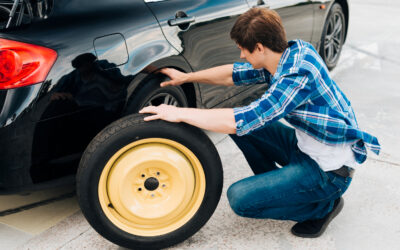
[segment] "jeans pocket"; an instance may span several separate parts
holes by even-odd
[[[352,178],[350,177],[343,177],[336,174],[332,174],[335,175],[331,181],[331,182],[341,190],[341,194],[343,194],[348,188],[352,180]]]

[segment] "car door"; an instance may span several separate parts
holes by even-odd
[[[263,6],[277,11],[281,18],[286,31],[288,40],[299,39],[309,42],[311,41],[313,30],[313,26],[314,10],[313,5],[314,1],[310,0],[247,0],[250,6]]]
[[[153,12],[158,20],[166,38],[186,59],[189,63],[194,71],[200,70],[220,65],[233,63],[240,60],[240,52],[236,45],[230,38],[230,31],[238,16],[248,10],[249,6],[245,0],[204,0],[200,1],[196,0],[144,0]],[[226,87],[201,84],[199,86],[201,99],[203,105],[208,108],[217,106],[226,100],[247,89],[246,87]]]

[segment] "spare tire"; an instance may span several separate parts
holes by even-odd
[[[84,215],[93,228],[104,237],[114,243],[127,248],[136,249],[156,249],[168,247],[183,241],[194,234],[206,223],[213,213],[220,199],[223,181],[222,165],[217,151],[213,144],[205,133],[199,129],[183,123],[171,123],[159,120],[148,122],[143,121],[145,115],[135,114],[123,118],[113,123],[107,127],[94,138],[83,154],[77,174],[77,191],[79,204]]]

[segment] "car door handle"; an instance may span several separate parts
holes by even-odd
[[[265,4],[265,0],[258,0],[256,5],[252,7],[259,7],[270,8],[270,7],[266,2]]]
[[[185,24],[187,24],[195,22],[195,17],[193,16],[187,16],[185,17],[177,17],[174,19],[172,19],[168,20],[168,24],[171,26],[177,26]]]

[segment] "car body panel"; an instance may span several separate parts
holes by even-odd
[[[101,129],[121,116],[126,102],[136,86],[157,68],[174,65],[185,71],[191,71],[190,67],[176,49],[172,47],[164,37],[158,23],[143,1],[118,0],[119,5],[109,1],[97,1],[96,9],[91,9],[92,1],[65,1],[61,0],[56,2],[53,11],[48,19],[41,20],[28,26],[0,32],[0,37],[44,46],[56,50],[58,57],[45,82],[26,87],[0,91],[4,102],[0,118],[0,138],[7,146],[0,150],[0,187],[16,188],[51,180],[69,174],[73,174],[77,167],[81,154],[90,141]],[[96,43],[101,39],[102,58],[95,49]],[[113,57],[115,53],[122,55],[127,61],[118,64],[118,58]],[[99,60],[93,61],[97,54]],[[124,49],[128,55],[123,54]]]
[[[301,39],[307,41],[311,41],[314,25],[314,6],[315,1],[307,0],[264,0],[265,5],[264,6],[274,10],[278,12],[282,19],[282,22],[286,31],[288,40],[297,39]],[[258,6],[259,0],[247,0],[250,6]]]
[[[196,71],[220,65],[229,64],[240,60],[239,55],[239,51],[236,45],[230,38],[229,33],[238,16],[248,10],[248,3],[244,0],[203,1],[189,0],[170,0],[166,1],[147,2],[147,4],[158,20],[166,38],[183,56],[195,71]],[[226,106],[230,104],[224,102],[229,99],[249,88],[247,87],[228,87],[201,84],[199,87],[203,107],[210,108],[215,107],[222,103]],[[194,22],[190,23],[189,27],[170,26],[169,21],[175,19],[177,13],[184,13],[188,16],[194,18]]]
[[[4,192],[28,190],[74,174],[83,151],[95,135],[113,121],[132,112],[128,107],[137,89],[141,86],[160,69],[164,67],[173,67],[185,72],[195,71],[219,65],[240,61],[240,52],[235,43],[230,39],[229,32],[237,17],[258,2],[254,0],[213,1],[175,0],[160,1],[142,0],[57,0],[46,18],[36,19],[31,24],[6,30],[0,30],[0,38],[4,38],[51,48],[57,52],[58,57],[44,82],[25,87],[6,90],[0,90],[0,149],[0,193]],[[332,4],[332,1],[310,1],[298,0],[286,1],[270,0],[265,3],[282,15],[289,39],[298,36],[317,45],[321,36],[322,28],[328,10],[318,9],[321,3]],[[192,106],[211,108],[216,107],[233,107],[247,104],[262,94],[268,86],[260,85],[249,87],[223,87],[195,83],[181,85]],[[177,11],[184,11],[196,18],[187,30],[168,25],[168,20],[173,19]]]

